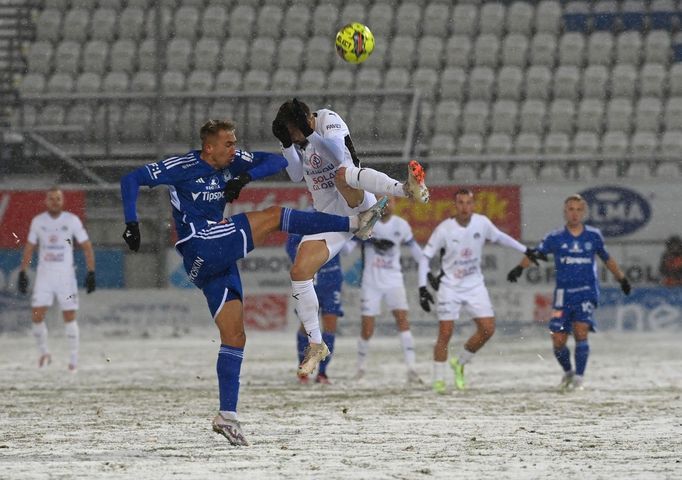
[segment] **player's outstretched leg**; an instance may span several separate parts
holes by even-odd
[[[370,168],[364,168],[352,166],[348,167],[342,167],[345,181],[350,187],[363,190],[380,195],[386,195],[411,198],[420,203],[427,203],[430,197],[428,189],[425,184],[425,173],[423,167],[415,160],[411,160],[408,165],[408,175],[406,183],[400,182],[390,177],[384,173]]]

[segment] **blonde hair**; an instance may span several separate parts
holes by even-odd
[[[585,204],[587,203],[583,197],[579,194],[576,193],[571,195],[565,199],[564,204],[565,205],[572,201],[577,201],[582,203]]]

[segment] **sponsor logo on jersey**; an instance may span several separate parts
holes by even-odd
[[[475,234],[474,232],[473,238],[476,239],[480,238],[481,234],[480,236],[480,233],[476,232]]]
[[[161,170],[158,164],[154,163],[150,164],[147,164],[146,167],[151,178],[155,180],[156,180],[161,173]]]
[[[194,162],[186,164],[182,164],[182,168],[185,169],[192,167],[198,164],[199,163],[198,161],[194,161]]]
[[[584,251],[583,250],[580,246],[579,242],[578,241],[574,241],[572,244],[570,249],[569,250],[570,253],[581,253]]]
[[[561,256],[560,259],[560,263],[568,265],[575,265],[592,264],[593,262],[592,258],[588,257],[581,257]]]
[[[196,183],[203,184],[205,184],[205,180],[202,178],[198,178],[196,181]]]
[[[339,124],[329,124],[325,126],[326,130],[336,129],[340,129],[343,127]]]
[[[628,188],[616,186],[602,186],[588,189],[580,192],[588,204],[588,216],[586,223],[599,228],[605,237],[615,237],[624,236],[636,232],[648,223],[652,215],[652,208],[650,202],[636,191]]]
[[[192,197],[194,201],[201,197],[201,201],[205,201],[210,202],[221,200],[224,198],[224,191],[219,191],[217,192],[192,192]]]

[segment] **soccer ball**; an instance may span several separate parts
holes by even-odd
[[[360,23],[355,22],[346,25],[339,30],[336,36],[335,44],[338,55],[345,61],[350,63],[357,64],[364,62],[370,56],[374,49],[375,43],[373,34],[368,27]]]

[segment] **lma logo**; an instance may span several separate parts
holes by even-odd
[[[588,189],[580,193],[588,204],[588,217],[585,223],[599,228],[605,237],[618,237],[633,233],[647,224],[651,217],[652,211],[650,203],[636,191],[616,186],[603,186]]]

